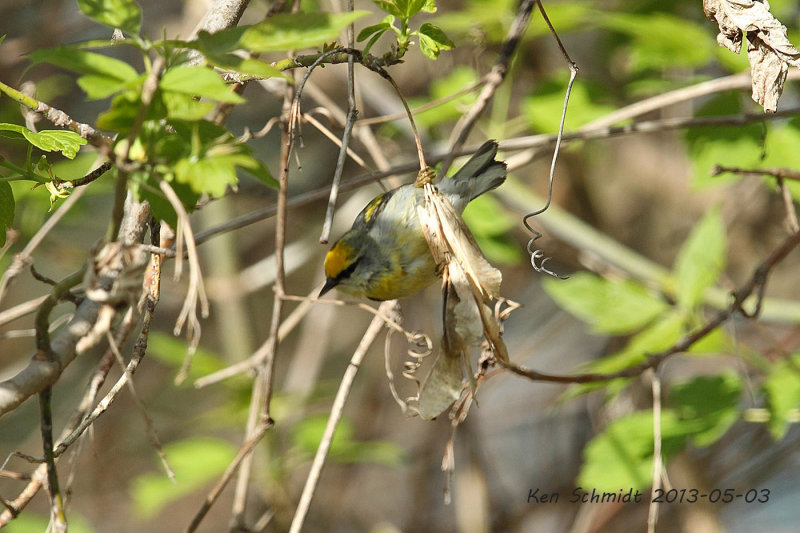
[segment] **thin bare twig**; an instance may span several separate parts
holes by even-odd
[[[53,449],[51,397],[52,393],[52,387],[46,387],[39,395],[40,405],[42,442],[47,475],[47,489],[50,499],[50,524],[55,533],[65,533],[67,529],[67,520],[64,508],[63,497],[60,491]]]
[[[76,133],[104,152],[110,151],[113,140],[99,132],[89,125],[75,121],[66,113],[45,103],[23,93],[1,82],[0,83],[0,91],[19,103],[24,106],[43,116],[53,124],[59,127],[65,127]]]
[[[411,110],[413,115],[417,115],[423,112],[437,107],[447,103],[465,95],[473,92],[484,84],[487,78],[486,75],[479,80],[453,93],[426,103],[416,107]],[[385,123],[405,118],[407,114],[404,112],[390,115],[386,115],[356,120],[355,126],[367,126]]]
[[[355,95],[354,66],[354,58],[351,54],[348,58],[347,91],[348,109],[337,162],[332,181],[330,194],[320,239],[320,243],[325,244],[329,242],[335,208],[339,190],[339,186],[345,162],[351,134],[358,112],[356,108]],[[354,26],[351,22],[347,29],[348,47],[352,48],[354,43]],[[348,12],[353,12],[353,0],[348,0]]]
[[[182,309],[175,326],[174,331],[175,335],[179,334],[188,318],[187,334],[189,341],[189,353],[175,381],[179,384],[186,377],[191,361],[191,356],[199,343],[201,329],[196,310],[199,302],[201,314],[204,318],[208,316],[209,310],[209,304],[204,288],[200,264],[195,242],[188,215],[180,199],[172,188],[167,182],[162,180],[159,184],[161,189],[176,212],[178,217],[177,236],[185,239],[188,253],[189,265],[189,285]]]
[[[586,383],[607,381],[615,379],[636,377],[649,369],[657,369],[662,362],[674,354],[684,352],[697,342],[708,335],[738,312],[748,317],[754,317],[759,314],[765,286],[770,271],[800,244],[800,232],[796,232],[785,239],[755,270],[749,281],[741,288],[733,293],[733,300],[728,307],[718,312],[700,328],[685,336],[668,349],[649,355],[642,363],[616,372],[608,373],[589,373],[574,375],[555,375],[534,371],[510,362],[497,360],[501,366],[516,374],[534,381],[542,381],[562,383]],[[756,301],[754,310],[750,312],[743,308],[744,304],[756,292]]]
[[[138,394],[133,381],[133,376],[128,370],[123,357],[110,331],[106,332],[110,350],[114,356],[122,371],[126,376],[126,385],[137,408],[142,416],[147,434],[152,446],[155,450],[169,479],[174,483],[176,482],[175,474],[170,466],[152,419],[148,413],[146,407]],[[135,314],[132,306],[128,311],[131,315]]]
[[[714,117],[685,117],[646,121],[629,125],[613,127],[604,127],[593,130],[584,130],[564,134],[562,140],[563,144],[581,140],[594,140],[643,133],[653,133],[670,130],[694,127],[737,126],[758,122],[777,120],[800,115],[800,107],[771,114],[743,114]],[[539,150],[554,146],[558,135],[540,134],[507,139],[500,142],[498,147],[505,151],[525,150],[532,147],[537,150],[517,155],[506,160],[510,167],[518,168],[528,163]],[[200,244],[217,235],[242,228],[274,216],[278,208],[274,204],[244,214],[216,227],[196,233],[196,243]],[[340,192],[353,190],[370,183],[395,175],[412,172],[418,169],[419,164],[410,162],[397,165],[375,173],[361,174],[341,184]],[[294,208],[304,206],[324,198],[329,194],[329,188],[325,187],[294,196],[287,203],[288,207]],[[442,161],[448,156],[449,152],[426,156],[431,165]],[[479,148],[475,146],[455,151],[454,156],[470,155]]]
[[[263,364],[269,351],[271,340],[267,339],[250,357],[220,370],[197,379],[194,383],[194,388],[203,388],[234,376],[257,368]],[[300,303],[281,323],[278,333],[279,343],[298,326],[311,308],[315,300],[312,296],[318,294],[323,285],[321,283],[311,291],[308,299]],[[289,299],[288,295],[285,299]]]
[[[384,322],[385,321],[377,315],[371,322],[354,353],[340,383],[322,439],[316,453],[297,508],[290,527],[290,533],[299,533],[303,526],[329,451],[335,431],[342,416],[344,406],[347,399],[361,363],[369,348],[379,333]],[[391,309],[392,301],[381,303],[379,312],[386,314]]]
[[[262,420],[256,428],[252,436],[244,443],[231,463],[209,493],[198,511],[185,531],[191,533],[197,529],[207,513],[214,504],[245,458],[249,457],[254,448],[265,434],[267,430],[271,428],[273,423],[267,420]]]
[[[270,411],[273,388],[274,364],[279,342],[279,332],[283,307],[283,296],[285,292],[285,253],[289,164],[293,143],[292,117],[296,93],[293,85],[287,85],[284,97],[281,120],[282,128],[281,158],[275,236],[275,249],[276,273],[271,321],[264,359],[254,382],[246,431],[246,439],[251,439],[259,426],[271,427],[274,423]],[[230,530],[244,526],[244,514],[252,460],[252,454],[246,454],[241,461],[235,488],[231,515]]]
[[[537,1],[537,5],[567,64],[570,71],[570,77],[568,81],[561,116],[550,167],[546,201],[543,207],[522,217],[523,224],[534,236],[528,241],[527,248],[530,255],[530,262],[535,271],[546,274],[559,279],[566,279],[566,277],[558,274],[544,266],[549,259],[541,249],[531,250],[535,241],[542,237],[542,234],[531,226],[528,220],[547,211],[551,203],[554,183],[555,169],[561,144],[569,101],[572,89],[578,70],[577,66],[564,47],[555,29],[552,25],[541,1]]]
[[[58,458],[67,450],[101,413],[87,422],[86,416],[94,403],[96,397],[114,361],[114,357],[109,349],[102,358],[78,407],[62,432],[58,442],[53,452],[54,457]],[[41,488],[47,479],[47,465],[43,463],[33,473],[28,484],[13,502],[9,502],[10,507],[0,515],[0,527],[14,519],[25,507]],[[140,344],[142,338],[146,340],[155,304],[148,303],[148,310],[145,315],[139,341],[134,349],[134,357],[140,358],[144,351]],[[123,322],[117,333],[116,341],[118,345],[123,344],[135,325],[135,321],[129,320]]]

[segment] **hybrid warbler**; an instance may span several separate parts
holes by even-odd
[[[326,282],[320,293],[320,297],[335,287],[345,294],[377,300],[388,300],[408,296],[437,281],[436,265],[424,236],[417,212],[417,205],[424,205],[424,190],[411,183],[378,195],[368,203],[356,218],[351,228],[332,246],[324,261]],[[506,177],[506,163],[495,160],[498,144],[492,140],[483,144],[464,166],[451,177],[443,179],[436,185],[460,215],[471,200],[503,183]]]

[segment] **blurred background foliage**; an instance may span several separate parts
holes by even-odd
[[[488,258],[504,272],[503,294],[525,305],[506,322],[505,336],[512,359],[528,367],[556,373],[610,372],[640,363],[648,354],[668,347],[728,302],[728,292],[743,283],[785,235],[785,210],[774,180],[733,173],[710,177],[714,166],[800,169],[800,120],[785,119],[730,126],[699,127],[572,142],[563,149],[556,174],[553,209],[540,217],[546,237],[538,242],[553,259],[547,266],[571,276],[566,282],[535,274],[528,261],[522,215],[539,207],[546,193],[550,153],[539,149],[530,162],[512,171],[507,185],[469,205],[464,217]],[[447,419],[430,422],[406,418],[390,396],[380,342],[364,364],[338,432],[307,523],[309,531],[584,531],[644,529],[647,505],[577,505],[566,502],[574,487],[648,490],[652,480],[652,395],[646,378],[570,386],[528,382],[506,373],[488,380],[457,438],[452,506],[442,504],[441,458],[450,429]],[[131,399],[123,395],[96,424],[81,453],[60,462],[62,476],[72,475],[70,512],[72,532],[181,531],[241,444],[252,380],[247,373],[198,389],[194,381],[251,355],[267,335],[274,277],[274,223],[269,219],[208,241],[200,248],[211,307],[190,373],[180,386],[173,382],[188,347],[171,333],[186,287],[166,276],[148,356],[135,379],[179,482],[173,485],[162,473]],[[800,259],[796,251],[771,274],[762,321],[736,319],[662,366],[662,443],[670,485],[677,489],[770,489],[768,503],[663,504],[658,527],[665,531],[796,531],[798,512],[800,369]],[[746,59],[716,45],[716,26],[705,19],[699,0],[547,1],[549,17],[580,69],[567,115],[566,130],[571,132],[635,101],[746,70]],[[318,305],[279,347],[274,414],[277,425],[257,448],[249,512],[253,521],[267,511],[274,513],[268,531],[285,531],[324,427],[337,384],[370,317],[358,309]],[[1,80],[14,87],[33,82],[37,98],[92,124],[110,101],[86,98],[72,74],[47,63],[31,67],[25,53],[107,35],[107,29],[81,16],[72,1],[37,1],[0,4]],[[440,0],[436,14],[420,16],[440,26],[457,46],[433,61],[413,48],[390,72],[414,107],[458,93],[490,69],[515,13],[513,0]],[[567,73],[562,57],[537,12],[503,83],[469,141],[557,132]],[[108,175],[94,183],[35,253],[36,268],[56,280],[77,269],[104,232],[112,201],[112,180]],[[317,243],[326,202],[320,201],[288,213],[287,284],[290,294],[307,295],[321,280],[325,247]],[[338,148],[307,123],[289,186],[291,196],[328,185]],[[240,172],[238,189],[198,209],[191,218],[195,230],[206,229],[276,201],[273,189]],[[710,94],[657,108],[637,120],[759,113],[746,88]],[[189,35],[207,7],[205,1],[142,2],[142,32],[152,38]],[[0,272],[48,218],[49,194],[27,182],[14,182],[16,243],[0,259]],[[236,134],[260,128],[281,111],[281,94],[250,84],[226,125]],[[416,115],[427,151],[445,150],[453,125],[475,99],[473,91]],[[28,402],[0,422],[0,451],[36,454],[40,446],[35,402]],[[0,375],[9,377],[25,365],[33,347],[30,317],[0,326]],[[357,74],[360,119],[395,113],[402,108],[383,80],[364,70]],[[332,101],[345,108],[345,66],[317,69],[302,102],[306,112]],[[55,388],[56,422],[68,417],[97,359],[91,355],[73,362]],[[439,336],[440,292],[435,287],[402,303],[407,328]],[[413,160],[413,144],[405,118],[375,126],[382,152],[392,164]],[[379,187],[370,185],[343,196],[334,222],[336,238]],[[278,129],[248,143],[254,155],[277,175],[280,143]],[[17,532],[45,530],[47,506],[43,493],[8,529]],[[28,274],[18,278],[2,305],[4,309],[48,291]],[[788,27],[790,41],[800,43],[797,2],[772,0],[771,12]],[[57,176],[85,175],[95,157],[81,152],[75,159],[54,160]],[[230,488],[203,524],[207,531],[225,530]],[[10,161],[25,159],[26,143],[3,137],[1,155]],[[0,122],[24,124],[18,104],[0,97]],[[122,46],[103,51],[142,70],[141,56]],[[253,0],[242,23],[258,23],[270,3]],[[556,504],[529,503],[529,489],[562,494]],[[373,13],[355,28],[379,23],[384,15],[371,1],[355,4]],[[780,110],[798,108],[797,86],[788,83]],[[10,500],[21,488],[19,481],[0,479],[0,496]],[[340,9],[337,3],[303,1],[305,11]],[[405,348],[394,346],[395,375],[399,375]],[[378,38],[372,53],[386,53],[392,39]],[[800,199],[800,182],[786,182],[795,199]],[[400,381],[401,393],[414,394],[412,384]],[[344,177],[363,172],[349,164]]]

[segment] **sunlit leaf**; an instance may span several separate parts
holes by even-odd
[[[235,93],[231,89],[213,70],[206,67],[194,66],[180,66],[169,70],[162,76],[159,86],[163,91],[169,91],[182,94],[205,97],[221,102],[237,104],[245,101],[242,97]]]
[[[653,412],[649,410],[634,413],[613,421],[587,445],[584,451],[584,462],[576,484],[583,487],[594,488],[599,491],[615,491],[633,489],[643,489],[651,485],[654,442],[653,433]],[[662,456],[668,457],[680,451],[685,445],[687,429],[674,412],[666,409],[661,411]]]
[[[686,309],[693,309],[701,302],[705,290],[714,285],[724,268],[727,248],[727,241],[724,223],[719,209],[715,207],[710,209],[692,231],[677,256],[674,269],[677,287],[676,291],[678,303]]]
[[[482,195],[469,203],[462,216],[476,240],[481,250],[490,262],[513,265],[521,263],[524,256],[518,244],[507,235],[509,231],[516,227],[516,220],[501,203],[490,195]]]
[[[173,483],[162,473],[145,473],[134,479],[130,487],[136,512],[143,521],[153,518],[174,501],[201,488],[222,474],[236,454],[236,447],[226,441],[207,438],[192,438],[163,446],[166,457],[175,474],[177,483]]]
[[[593,331],[614,334],[628,333],[643,327],[668,308],[668,304],[662,298],[649,292],[639,284],[632,281],[622,280],[608,280],[589,273],[578,273],[566,280],[545,279],[543,286],[547,293],[563,308],[591,325]]]
[[[34,64],[45,62],[70,70],[89,75],[100,76],[125,82],[135,80],[139,75],[132,66],[122,61],[99,53],[91,52],[68,46],[57,47],[59,48],[37,50],[28,54]]]
[[[560,124],[561,114],[552,112],[556,109],[562,109],[567,85],[567,77],[561,76],[544,83],[535,90],[532,95],[525,99],[522,104],[523,114],[528,121],[537,131],[549,133],[557,132]],[[577,79],[573,85],[569,102],[569,109],[565,121],[565,127],[566,131],[573,130],[609,113],[615,108],[605,103],[607,97],[603,88],[583,80]]]
[[[78,85],[86,94],[89,100],[97,100],[106,98],[118,92],[127,88],[131,88],[132,84],[143,81],[144,75],[139,76],[138,80],[128,81],[118,79],[103,75],[87,75],[80,77],[77,81]]]
[[[171,367],[177,371],[182,365],[186,357],[189,348],[185,340],[177,338],[166,333],[154,332],[148,337],[148,355]],[[188,374],[189,379],[185,382],[187,386],[196,378],[215,372],[224,366],[220,356],[199,346],[192,355],[192,363]]]
[[[131,33],[138,33],[141,23],[141,9],[135,0],[78,0],[78,5],[83,14],[99,23]]]
[[[787,418],[791,410],[800,408],[800,353],[796,353],[773,366],[768,375],[764,385],[771,417],[768,423],[769,430],[775,440],[781,439],[786,433],[788,429]]]
[[[600,26],[628,35],[631,39],[628,49],[630,53],[631,66],[634,71],[641,71],[647,69],[660,69],[672,67],[698,67],[707,64],[713,56],[716,43],[707,30],[696,23],[683,17],[661,12],[644,14],[617,12],[597,13],[595,21]]]
[[[357,41],[360,42],[367,39],[372,35],[378,33],[382,33],[390,29],[394,18],[392,15],[386,17],[378,24],[365,27],[360,31],[357,37]]]
[[[388,13],[402,19],[409,19],[421,11],[425,11],[431,13],[435,11],[435,3],[431,0],[372,0],[379,8]]]
[[[284,51],[309,48],[337,39],[341,31],[352,22],[370,13],[366,11],[355,11],[351,12],[335,14],[317,12],[311,13],[278,14],[260,23],[250,27],[241,37],[240,43],[243,48],[255,52]]]
[[[348,419],[342,419],[339,424],[332,440],[329,453],[330,459],[336,462],[365,463],[374,463],[390,465],[396,465],[401,463],[403,459],[403,451],[393,443],[382,441],[354,441],[353,436],[353,425]],[[292,429],[292,442],[300,451],[310,456],[315,453],[322,439],[327,422],[328,416],[312,416],[298,422]]]
[[[37,132],[32,131],[22,126],[6,123],[0,123],[0,131],[9,132],[21,136],[36,147],[44,151],[51,152],[60,152],[66,157],[71,159],[75,157],[82,146],[87,145],[87,140],[74,132],[66,130],[44,130]]]
[[[441,51],[452,49],[455,45],[440,28],[428,23],[424,23],[420,28],[418,32],[420,47],[424,54],[433,59],[437,58]]]

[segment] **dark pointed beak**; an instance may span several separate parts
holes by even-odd
[[[321,297],[328,292],[337,285],[339,284],[339,281],[333,278],[328,277],[325,283],[318,296]]]

